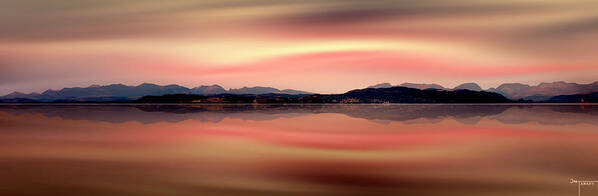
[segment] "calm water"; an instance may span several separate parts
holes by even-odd
[[[50,106],[46,105],[28,106],[0,105],[0,195],[502,195],[577,195],[577,185],[568,183],[570,178],[582,180],[598,180],[598,106],[517,106],[495,105],[310,105],[306,106],[256,105],[200,105],[186,106],[164,105],[114,106]],[[591,186],[583,186],[581,195],[598,195],[598,184]]]

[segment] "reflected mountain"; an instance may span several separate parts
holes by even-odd
[[[333,113],[342,114],[354,118],[365,119],[378,123],[385,124],[393,122],[400,122],[406,124],[433,123],[448,119],[454,120],[463,124],[474,125],[484,118],[510,124],[515,124],[533,122],[550,125],[562,125],[583,123],[587,124],[598,125],[598,105],[462,105],[444,105],[440,104],[418,105],[329,105],[325,104],[299,105],[267,105],[256,104],[252,105],[0,105],[0,112],[19,115],[24,114],[38,114],[50,117],[56,117],[68,120],[85,120],[102,122],[119,123],[134,121],[146,124],[162,122],[178,122],[186,120],[197,120],[207,122],[219,122],[226,118],[259,121],[272,120],[282,118],[293,118],[310,114]]]

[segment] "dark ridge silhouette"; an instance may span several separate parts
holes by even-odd
[[[178,94],[159,96],[146,96],[132,102],[141,103],[507,103],[514,102],[497,93],[464,90],[446,91],[442,90],[430,89],[422,90],[404,87],[392,87],[390,88],[371,88],[354,90],[341,94],[319,95],[321,94],[307,95],[269,94],[253,95],[246,94],[242,95],[224,94],[209,96]]]
[[[353,90],[343,94],[329,95],[319,95],[318,97],[325,103],[508,103],[512,101],[497,93],[472,91],[468,90],[461,90],[449,91],[433,89],[428,89],[422,90],[404,87],[392,87],[390,88],[372,88]]]
[[[583,94],[563,95],[553,97],[546,101],[546,102],[563,103],[585,103],[583,102],[592,103],[598,103],[598,92],[593,92],[595,93]]]
[[[40,101],[32,99],[24,98],[9,98],[5,99],[0,99],[0,103],[36,103],[40,102]]]
[[[488,92],[481,92],[466,90],[459,90],[449,91],[433,89],[422,90],[404,87],[392,87],[390,88],[371,88],[354,90],[341,94],[318,94],[308,95],[278,94],[274,93],[262,94],[228,94],[206,95],[184,94],[169,94],[157,96],[144,96],[135,100],[129,100],[123,97],[106,97],[84,98],[59,99],[54,102],[70,103],[77,102],[111,102],[134,103],[507,103],[514,102],[499,94]]]
[[[132,101],[128,101],[131,103],[304,103],[300,101],[305,97],[309,97],[309,95],[301,95],[279,94],[275,94],[271,93],[269,94],[261,94],[257,95],[253,94],[222,94],[205,96],[203,95],[181,94],[171,94],[160,96],[145,96],[139,99]]]

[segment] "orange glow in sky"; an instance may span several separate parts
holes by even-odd
[[[146,82],[164,85],[177,84],[189,87],[213,84],[219,84],[226,88],[237,88],[245,86],[268,86],[284,89],[289,88],[321,93],[338,93],[383,82],[398,84],[405,82],[424,83],[437,83],[450,88],[465,82],[476,82],[484,88],[494,87],[502,83],[517,82],[532,84],[543,82],[562,81],[588,83],[598,78],[598,36],[598,3],[594,1],[505,1],[499,0],[477,1],[468,0],[402,1],[323,0],[305,1],[285,1],[273,0],[251,1],[224,0],[216,1],[159,1],[155,0],[131,1],[75,1],[65,0],[47,1],[26,0],[0,2],[0,95],[15,91],[34,92],[65,87],[118,83],[136,85]]]

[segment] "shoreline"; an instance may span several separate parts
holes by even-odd
[[[376,105],[380,106],[389,105],[495,105],[528,106],[532,106],[536,105],[539,106],[562,105],[578,105],[582,106],[587,105],[598,105],[598,103],[0,103],[0,106],[19,105],[51,105],[58,106],[65,105],[63,106],[79,105],[83,106],[87,105],[92,106],[97,105],[95,106],[107,105],[116,106],[120,105],[125,106],[150,105],[191,105],[241,105],[245,106],[250,105],[292,105],[296,106],[307,105]]]

